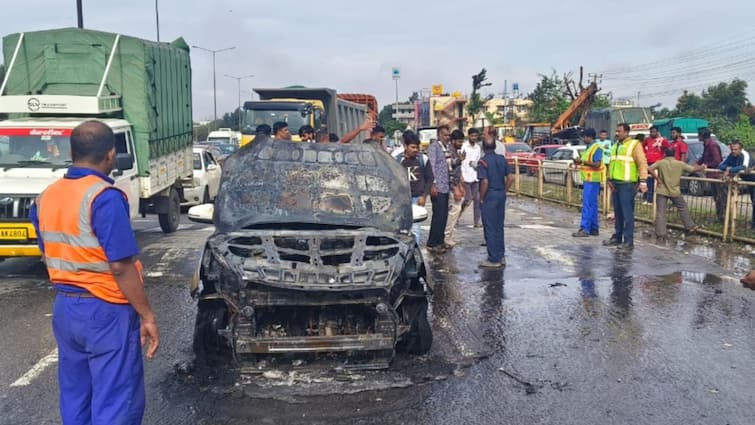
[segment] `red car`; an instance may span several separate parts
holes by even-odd
[[[520,172],[523,172],[527,170],[528,160],[532,154],[532,150],[528,144],[519,142],[512,143],[505,143],[505,156],[507,160],[510,165],[515,165],[515,158],[518,158],[518,161]]]
[[[527,163],[528,166],[527,171],[528,175],[537,175],[537,167],[543,160],[550,159],[554,152],[565,145],[559,144],[547,144],[545,145],[540,145],[534,147]]]

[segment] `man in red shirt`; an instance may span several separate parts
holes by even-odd
[[[667,139],[659,135],[658,130],[656,126],[651,126],[649,130],[650,136],[644,140],[643,146],[649,167],[656,162],[661,160],[665,157],[664,150],[671,147],[671,146]],[[647,184],[648,190],[645,195],[645,199],[644,204],[650,204],[653,202],[654,194],[654,180],[649,174]]]
[[[687,163],[688,146],[684,139],[682,135],[682,131],[680,127],[673,127],[671,130],[671,135],[672,139],[671,146],[675,151],[675,159],[684,163]]]

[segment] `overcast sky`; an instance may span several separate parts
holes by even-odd
[[[219,114],[237,107],[237,81],[222,75],[256,75],[242,82],[242,98],[248,98],[253,87],[278,87],[296,84],[331,87],[340,92],[374,93],[381,107],[395,98],[391,70],[395,66],[400,67],[399,98],[404,101],[412,92],[441,83],[447,91],[471,92],[471,76],[484,67],[488,69],[491,93],[500,94],[504,89],[504,81],[518,82],[523,95],[533,89],[541,73],[577,71],[581,64],[587,73],[603,74],[601,88],[618,96],[638,96],[644,106],[660,102],[671,108],[684,87],[699,92],[705,85],[738,76],[755,87],[755,31],[751,22],[755,15],[755,2],[736,0],[692,0],[615,2],[610,0],[530,0],[521,2],[472,0],[453,2],[418,0],[360,2],[351,0],[159,0],[161,41],[170,41],[182,35],[188,43],[212,49],[236,46],[235,50],[217,54],[217,94]],[[109,31],[156,40],[154,0],[84,0],[84,28]],[[0,34],[76,26],[75,0],[31,0],[15,2],[3,1]],[[212,118],[213,112],[211,53],[192,49],[194,113],[196,119]],[[755,100],[753,87],[749,87],[750,99]]]

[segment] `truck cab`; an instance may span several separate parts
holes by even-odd
[[[71,164],[70,137],[73,128],[84,121],[79,118],[60,118],[44,120],[28,118],[4,121],[0,121],[0,138],[4,147],[0,150],[0,257],[39,256],[35,231],[29,219],[29,210],[36,197],[50,184],[63,177]],[[115,186],[122,190],[128,196],[132,217],[139,214],[140,183],[137,177],[139,171],[132,158],[129,169],[114,170],[111,176],[115,181]],[[116,140],[116,151],[119,156],[133,158],[134,148],[134,141],[130,124],[123,119],[102,119],[113,130]]]

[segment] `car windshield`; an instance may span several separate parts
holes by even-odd
[[[258,125],[267,124],[272,128],[276,122],[285,122],[288,124],[289,132],[293,135],[298,134],[300,127],[309,124],[308,119],[310,115],[303,116],[298,109],[276,110],[245,110],[243,126],[245,133],[252,134]]]
[[[19,166],[28,166],[32,164],[53,168],[59,166],[68,166],[71,162],[69,134],[70,136],[71,129],[36,129],[0,128],[0,166],[10,167]]]
[[[217,144],[213,146],[216,147],[218,151],[225,155],[229,155],[233,153],[237,150],[238,150],[238,146],[230,144]]]
[[[208,142],[221,143],[226,143],[224,144],[230,143],[230,137],[208,137]]]
[[[194,152],[193,155],[193,169],[196,170],[201,170],[202,168],[201,160],[201,156],[199,152]]]
[[[507,144],[506,146],[506,150],[507,152],[516,153],[529,152],[532,150],[531,149],[528,145],[524,144],[516,143],[512,143],[514,144]]]
[[[546,159],[550,159],[557,150],[559,148],[547,148],[544,150],[544,154],[546,158]]]

